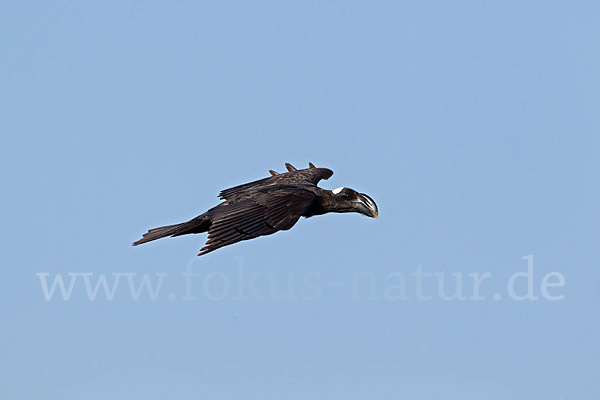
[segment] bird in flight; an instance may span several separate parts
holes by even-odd
[[[198,255],[203,255],[224,246],[289,229],[298,221],[301,216],[308,217],[334,212],[340,213],[355,212],[374,218],[378,218],[378,209],[374,201],[367,195],[345,187],[329,190],[316,186],[321,179],[328,179],[334,172],[326,168],[317,168],[310,162],[308,168],[299,170],[286,162],[287,173],[280,173],[270,170],[272,176],[245,184],[222,190],[219,195],[223,202],[187,222],[150,229],[141,239],[133,243],[134,246],[169,236],[174,237],[183,235],[208,232],[207,242]]]

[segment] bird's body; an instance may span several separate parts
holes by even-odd
[[[289,164],[285,164],[289,172],[280,174],[270,171],[273,176],[223,190],[218,196],[224,201],[197,217],[184,223],[151,229],[139,240],[132,245],[137,245],[168,236],[178,236],[187,234],[208,232],[208,240],[198,255],[205,254],[221,247],[241,241],[272,234],[278,231],[290,229],[302,216],[307,217],[333,212],[359,212],[372,217],[377,217],[377,207],[370,197],[347,188],[341,188],[331,191],[316,186],[321,179],[328,179],[333,173],[330,169],[314,167],[310,162],[310,168],[298,170]]]

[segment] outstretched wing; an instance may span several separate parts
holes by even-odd
[[[267,187],[280,184],[286,185],[311,186],[316,186],[320,180],[327,179],[333,175],[333,171],[326,168],[317,168],[309,162],[310,167],[306,169],[302,169],[298,170],[290,164],[286,163],[286,167],[289,172],[279,174],[271,170],[273,176],[223,190],[220,192],[219,197],[223,200],[227,200],[253,190],[263,187]]]
[[[316,197],[311,191],[290,187],[286,187],[281,189],[267,190],[260,190],[250,199],[246,199],[230,204],[224,204],[215,208],[206,244],[200,251],[199,256],[217,249],[237,242],[275,233],[280,230],[286,230],[291,228],[312,204]]]

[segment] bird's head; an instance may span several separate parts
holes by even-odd
[[[378,209],[376,204],[370,196],[345,187],[341,187],[336,189],[332,190],[333,198],[335,202],[335,212],[357,212],[373,218],[378,218]]]

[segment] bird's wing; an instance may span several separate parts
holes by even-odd
[[[308,190],[290,187],[271,190],[262,189],[251,198],[246,199],[230,204],[225,204],[216,208],[208,233],[208,238],[206,244],[200,251],[199,255],[205,254],[221,247],[260,236],[272,234],[280,230],[286,230],[291,228],[311,205],[316,196]]]
[[[317,168],[310,164],[311,168],[297,170],[289,164],[285,164],[289,172],[279,174],[272,171],[275,175],[252,182],[240,185],[220,191],[219,197],[223,200],[228,200],[232,198],[243,194],[249,191],[262,187],[267,187],[280,184],[285,185],[297,185],[316,186],[320,180],[327,179],[333,175],[333,171],[326,168]]]

